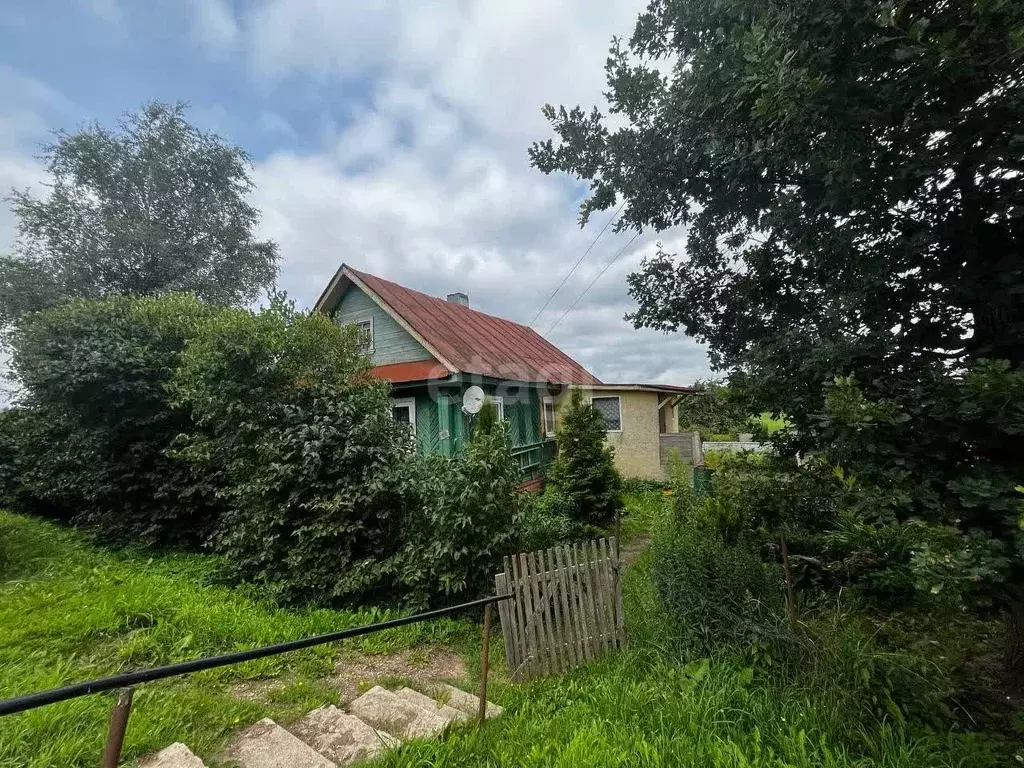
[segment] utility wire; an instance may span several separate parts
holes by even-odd
[[[532,318],[529,324],[531,326],[537,320],[569,278],[600,239],[611,224],[621,211],[626,201],[624,200],[609,219],[590,245],[578,259],[556,288],[549,296],[543,305]]]
[[[545,337],[568,315],[603,275],[640,235],[638,231],[616,254],[601,271],[588,286],[551,326],[541,335]]]

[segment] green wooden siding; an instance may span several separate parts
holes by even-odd
[[[372,319],[373,323],[374,348],[371,358],[372,365],[382,365],[402,362],[433,359],[429,352],[414,338],[357,286],[351,285],[342,297],[334,314],[335,321],[342,325]]]
[[[394,392],[394,397],[414,397],[416,402],[416,424],[418,445],[423,452],[447,455],[459,455],[463,450],[472,433],[472,418],[462,412],[462,396],[468,385],[463,385],[444,389],[432,397],[426,387],[405,387]],[[500,389],[503,399],[504,415],[508,426],[513,449],[536,444],[544,440],[540,430],[540,412],[541,396],[537,389],[526,385],[498,387],[494,385],[484,385],[486,394],[493,395]]]

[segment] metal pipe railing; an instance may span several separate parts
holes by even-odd
[[[491,605],[511,598],[511,595],[498,595],[374,624],[359,626],[335,632],[222,655],[203,658],[119,674],[20,696],[0,701],[0,716],[9,715],[88,695],[118,689],[122,691],[112,712],[110,727],[101,766],[117,766],[131,708],[133,686],[141,684],[309,648],[407,625],[428,621],[474,607],[485,607],[483,666],[481,672],[481,691],[486,692],[488,669],[488,652]]]

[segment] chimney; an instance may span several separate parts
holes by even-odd
[[[447,295],[446,298],[447,302],[467,307],[469,306],[469,298],[467,294],[463,292],[455,292]]]

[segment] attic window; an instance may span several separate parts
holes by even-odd
[[[356,330],[357,347],[360,353],[365,354],[371,354],[374,350],[373,322],[372,318],[354,323]]]

